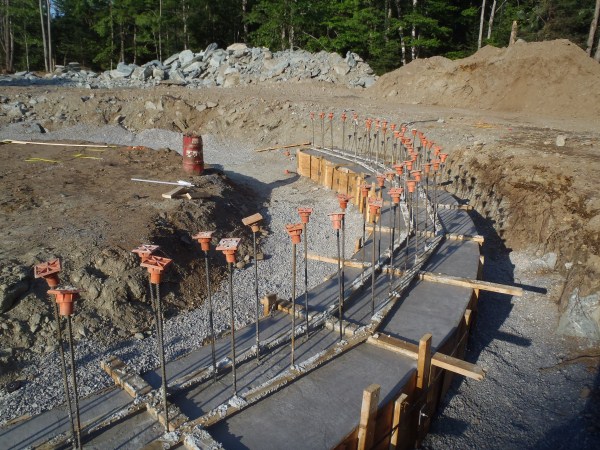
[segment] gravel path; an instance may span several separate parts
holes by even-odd
[[[265,218],[265,227],[270,232],[262,241],[261,247],[266,259],[259,262],[259,294],[276,293],[281,297],[291,297],[291,242],[284,227],[286,223],[299,222],[296,208],[300,206],[314,207],[309,226],[309,250],[327,256],[336,256],[336,240],[327,213],[339,211],[339,206],[333,192],[296,175],[283,173],[285,169],[295,171],[295,157],[273,152],[256,153],[249,143],[218,140],[212,136],[204,136],[204,154],[207,164],[221,167],[230,178],[253,187],[265,200],[265,207],[260,211]],[[85,396],[115,383],[100,369],[100,361],[108,355],[117,355],[141,373],[159,365],[154,336],[139,340],[131,339],[112,346],[102,345],[92,337],[76,342],[76,353],[80,396]],[[10,394],[0,390],[1,424],[25,414],[33,415],[60,405],[63,399],[59,359],[58,353],[41,356],[21,373],[27,381],[22,388]],[[134,135],[119,127],[113,126],[96,129],[79,126],[66,130],[37,136],[14,132],[3,132],[0,139],[42,139],[46,140],[73,139],[85,135],[90,141],[129,145],[142,145],[150,147],[180,149],[181,134],[151,130]],[[199,347],[209,334],[207,309],[202,307],[168,319],[165,325],[166,352],[168,360],[180,357]],[[254,266],[248,263],[245,268],[234,272],[234,290],[236,327],[253,323],[255,317]],[[213,296],[216,331],[229,329],[229,314],[226,283]],[[356,238],[362,234],[362,220],[354,207],[350,204],[347,215],[346,249],[352,249]],[[309,261],[309,288],[318,284],[335,268],[330,264]],[[303,244],[298,249],[298,277],[297,296],[303,295]]]

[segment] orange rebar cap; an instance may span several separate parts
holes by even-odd
[[[383,203],[382,199],[370,198],[369,201],[369,209],[371,217],[371,221],[375,224],[377,214],[382,207]]]
[[[407,188],[409,192],[410,193],[414,193],[416,186],[417,181],[415,180],[407,180]]]
[[[380,174],[379,173],[376,177],[378,184],[379,187],[382,188],[384,187],[385,183],[385,176]]]
[[[299,244],[301,241],[301,236],[303,229],[304,228],[302,223],[299,223],[295,224],[289,224],[285,225],[286,230],[291,238],[293,244]]]
[[[348,203],[352,198],[351,196],[344,194],[338,194],[337,197],[340,207],[344,212],[347,208]]]
[[[132,250],[131,252],[136,254],[141,257],[142,262],[151,255],[155,252],[161,248],[157,245],[147,244],[143,244],[138,247]]]
[[[400,203],[400,199],[404,188],[398,187],[397,188],[393,188],[389,190],[389,194],[394,204],[398,204]]]
[[[259,223],[263,220],[263,216],[259,213],[256,213],[252,215],[242,219],[242,223],[247,226],[251,226],[250,227],[253,233],[259,232],[260,228]]]
[[[203,231],[205,232],[200,232],[193,236],[192,237],[197,240],[201,247],[201,248],[204,252],[208,252],[210,249],[210,243],[212,239],[212,237],[215,232],[216,231]]]
[[[313,208],[303,207],[299,207],[298,209],[298,213],[301,219],[301,222],[305,224],[309,223],[310,217],[313,211]]]
[[[50,294],[55,295],[55,300],[59,307],[59,314],[62,316],[71,316],[74,311],[74,301],[78,299],[81,290],[70,287],[60,289],[53,289],[46,291]]]
[[[236,263],[235,254],[241,240],[240,238],[222,238],[219,242],[216,248],[217,251],[222,251],[225,256],[228,263]]]
[[[395,169],[398,176],[402,175],[404,166],[403,164],[397,164],[393,165],[394,170]]]
[[[153,284],[160,284],[161,280],[162,274],[166,269],[172,262],[171,259],[154,255],[150,255],[142,261],[141,266],[147,268],[150,275],[150,282]]]
[[[50,288],[58,287],[59,283],[59,279],[58,274],[62,269],[60,260],[57,257],[46,262],[41,263],[34,266],[34,278],[44,278]]]
[[[411,172],[411,176],[418,182],[422,181],[421,180],[421,171],[419,170],[415,170]]]
[[[448,155],[447,153],[440,153],[440,155],[439,156],[442,164],[445,163],[446,159],[447,159]]]
[[[342,212],[340,213],[332,213],[328,214],[332,223],[334,230],[338,230],[341,229],[342,225],[342,221],[346,213]]]

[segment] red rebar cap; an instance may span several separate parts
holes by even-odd
[[[328,115],[329,120],[331,121],[334,117],[334,113],[332,112],[331,111]]]
[[[398,176],[402,175],[404,166],[403,164],[397,164],[393,165],[394,170],[395,169]]]
[[[34,266],[34,278],[44,278],[46,281],[49,287],[53,288],[59,285],[59,280],[58,274],[62,269],[60,260],[57,257],[46,262],[41,263]]]
[[[434,154],[436,157],[439,156],[440,152],[441,152],[442,148],[438,146],[435,146],[434,149]]]
[[[345,122],[347,118],[347,116],[345,112],[343,112],[341,116],[342,121]]]
[[[383,206],[383,202],[382,199],[374,198],[369,198],[369,205],[372,215],[374,210],[375,212],[375,213]]]
[[[306,224],[309,223],[309,218],[313,211],[313,208],[303,207],[299,207],[298,209],[298,213],[301,219],[301,222]]]
[[[328,214],[332,223],[334,230],[338,230],[341,229],[342,223],[342,221],[345,215],[345,213],[341,212],[343,213],[332,213]]]
[[[155,252],[160,248],[158,245],[147,244],[143,244],[138,247],[132,250],[132,253],[138,254],[138,257],[139,255],[142,261],[143,261]]]
[[[69,316],[73,314],[74,308],[74,301],[78,299],[79,295],[82,291],[78,289],[67,287],[69,288],[57,289],[53,289],[46,291],[50,294],[55,295],[55,300],[59,307],[59,314],[62,316]]]
[[[432,161],[433,167],[434,172],[435,172],[439,171],[440,167],[440,160],[434,160]]]
[[[411,128],[411,132],[413,135],[414,137],[417,133],[417,129],[413,128],[412,130]]]
[[[301,241],[301,235],[304,227],[303,227],[302,223],[299,223],[295,224],[288,224],[285,226],[286,230],[291,238],[293,244],[299,244]]]
[[[235,254],[241,240],[240,238],[222,238],[219,242],[216,248],[217,251],[222,251],[225,256],[228,263],[236,263]]]
[[[413,166],[413,162],[412,160],[408,160],[403,162],[407,170],[410,171],[411,171]]]
[[[389,190],[389,194],[394,204],[398,204],[400,203],[400,199],[404,188],[398,187],[397,188],[393,188]]]
[[[424,169],[424,173],[427,174],[429,174],[431,169],[432,164],[431,163],[427,163],[423,165]]]
[[[193,236],[192,235],[193,239],[196,239],[201,246],[201,249],[207,253],[210,249],[210,243],[212,239],[212,237],[215,232],[216,231],[203,231],[205,232],[200,232]]]
[[[439,156],[442,164],[445,163],[446,159],[447,159],[448,155],[447,153],[440,153],[440,155]]]
[[[419,182],[421,181],[421,171],[419,170],[414,170],[416,171],[412,171],[411,174],[416,181]]]
[[[392,132],[395,132],[396,128],[396,124],[392,123],[391,125],[390,123],[390,128]]]
[[[347,207],[348,203],[352,198],[353,197],[345,194],[338,194],[337,197],[340,207],[343,211],[345,211]]]
[[[319,115],[320,119],[324,119],[325,115],[325,114],[324,112],[320,112]]]
[[[257,224],[263,220],[263,216],[259,213],[256,213],[252,215],[242,219],[242,223],[247,226],[251,227],[253,233],[259,232],[260,228],[261,227]]]
[[[368,195],[371,188],[371,185],[367,184],[363,184],[362,186],[361,184],[361,194],[363,198],[366,198]]]
[[[367,129],[370,130],[372,126],[372,119],[368,118],[367,120],[366,118],[365,124]]]
[[[383,188],[385,184],[385,176],[380,174],[379,173],[376,177],[376,178],[378,182],[378,186],[381,188]]]
[[[415,180],[407,180],[407,188],[409,192],[409,193],[413,193],[415,190],[417,181]]]

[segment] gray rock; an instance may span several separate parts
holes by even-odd
[[[561,134],[556,137],[556,146],[559,147],[564,147],[566,144],[566,136]]]
[[[244,51],[248,49],[247,45],[244,43],[234,43],[227,47],[226,50],[231,53],[234,53],[238,51]]]
[[[179,53],[177,53],[166,59],[163,63],[164,66],[170,66],[176,59],[177,61],[179,57]]]
[[[181,65],[185,65],[188,61],[191,61],[194,57],[194,53],[190,50],[183,50],[183,51],[179,53],[178,59]]]
[[[129,77],[133,72],[136,66],[133,64],[126,64],[122,62],[119,62],[116,70],[123,73],[125,77]]]
[[[165,71],[161,69],[157,68],[154,68],[153,70],[152,77],[158,80],[164,80],[165,76]]]
[[[587,338],[595,341],[600,340],[600,293],[592,294],[586,297],[580,297],[578,289],[574,289],[566,309],[560,318],[557,333],[572,336]]]
[[[218,106],[218,103],[212,101],[208,101],[207,103],[206,101],[206,107],[209,109],[214,108]]]
[[[357,65],[357,61],[355,58],[355,54],[349,51],[348,51],[346,55],[345,61],[349,68],[355,68]]]
[[[224,75],[236,74],[239,73],[238,69],[237,69],[234,67],[229,67],[224,71]]]
[[[225,77],[225,80],[222,86],[227,88],[236,86],[240,84],[240,76],[238,73],[234,73]]]
[[[372,76],[370,76],[362,78],[363,82],[363,86],[366,88],[368,88],[375,84],[376,80],[376,78]]]
[[[350,68],[348,65],[344,64],[338,64],[334,66],[334,70],[338,76],[345,76],[346,74],[350,72]]]

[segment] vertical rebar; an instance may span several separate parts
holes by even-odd
[[[372,261],[371,268],[372,272],[371,279],[371,285],[372,283],[371,289],[372,311],[372,315],[374,315],[375,309],[375,243],[376,225],[376,221],[377,215],[375,212],[371,220],[373,224],[372,243]]]
[[[325,114],[321,113],[321,130],[322,140],[322,144],[321,148],[325,149],[324,144],[324,133],[325,135],[324,128],[324,115]]]
[[[342,128],[342,151],[345,151],[345,119],[343,119]]]
[[[214,330],[213,311],[211,289],[209,270],[209,251],[204,251],[205,259],[205,270],[206,274],[207,296],[209,311],[208,310],[209,320],[209,324],[211,336],[211,351],[213,371],[213,378],[215,382],[217,379],[216,355],[215,344],[215,335]]]
[[[341,248],[341,259],[342,257],[341,266],[341,294],[342,306],[344,305],[345,297],[344,299],[345,289],[345,214],[342,218],[342,225]]]
[[[418,220],[419,215],[418,206],[419,193],[418,189],[418,185],[415,184],[415,193],[414,193],[416,197],[415,212],[414,216],[415,218],[415,264],[418,256],[418,244],[419,240],[418,229]]]
[[[343,339],[343,324],[342,326],[343,318],[343,298],[342,275],[340,249],[340,234],[339,229],[336,230],[337,248],[338,270],[338,292],[339,296],[338,301],[338,315],[339,323],[340,341],[344,340]]]
[[[309,318],[308,311],[309,313],[308,304],[308,280],[307,247],[308,237],[307,233],[308,223],[304,223],[304,233],[305,237],[304,242],[304,273],[305,295],[305,323],[306,327],[305,334],[305,342],[309,337]]]
[[[233,264],[230,262],[228,262],[229,293],[230,306],[231,318],[231,338],[232,360],[232,370],[233,384],[234,396],[237,396],[237,389],[236,366],[235,339],[235,327],[234,312],[233,289]]]
[[[69,344],[70,352],[72,384],[74,397],[75,415],[75,424],[77,444],[77,448],[80,449],[82,448],[81,437],[81,426],[79,406],[78,395],[75,361],[73,341],[71,318],[70,315],[67,315],[67,329]]]
[[[158,336],[157,338],[159,346],[159,354],[161,367],[162,383],[162,390],[163,404],[165,416],[165,428],[168,433],[170,430],[168,414],[167,391],[167,385],[166,370],[165,357],[164,342],[163,325],[162,302],[160,292],[160,285],[158,282],[156,285],[156,297],[155,297],[158,321],[159,326],[158,329]]]
[[[295,308],[296,286],[296,245],[294,242],[292,245],[292,322],[291,345],[291,366],[293,369],[295,362],[295,357],[294,353],[295,349]]]
[[[380,210],[379,231],[378,246],[378,250],[377,259],[379,260],[381,256],[381,247],[382,227],[382,220],[381,220],[383,212],[383,203],[382,204],[382,206]],[[382,202],[383,202],[383,190],[384,188],[382,186],[381,191],[381,196]],[[375,228],[374,230],[374,235],[375,233]]]
[[[330,118],[330,127],[331,145],[331,146],[332,151],[334,147],[333,138],[333,123],[331,115]]]
[[[367,198],[365,195],[362,199],[363,205],[363,216],[362,239],[362,263],[361,280],[364,284],[364,273],[366,269],[365,266],[365,257],[366,223],[366,218],[367,212],[366,208],[367,202]]]
[[[390,262],[389,291],[391,294],[393,282],[394,260],[394,243],[395,237],[396,215],[396,210],[397,206],[394,202],[393,209],[392,219],[390,219],[391,225],[391,232],[390,255]]]
[[[253,246],[254,256],[255,287],[256,309],[256,359],[257,365],[260,361],[260,326],[259,322],[260,316],[260,301],[259,297],[258,276],[258,263],[257,258],[256,235],[256,231],[253,231]]]
[[[64,351],[62,334],[62,330],[59,312],[59,308],[57,303],[53,301],[55,318],[57,327],[57,336],[59,347],[59,352],[61,360],[61,368],[62,372],[64,393],[66,401],[72,436],[73,444],[76,445],[76,434],[73,416],[69,385],[68,384],[68,378],[66,366],[66,361]]]

